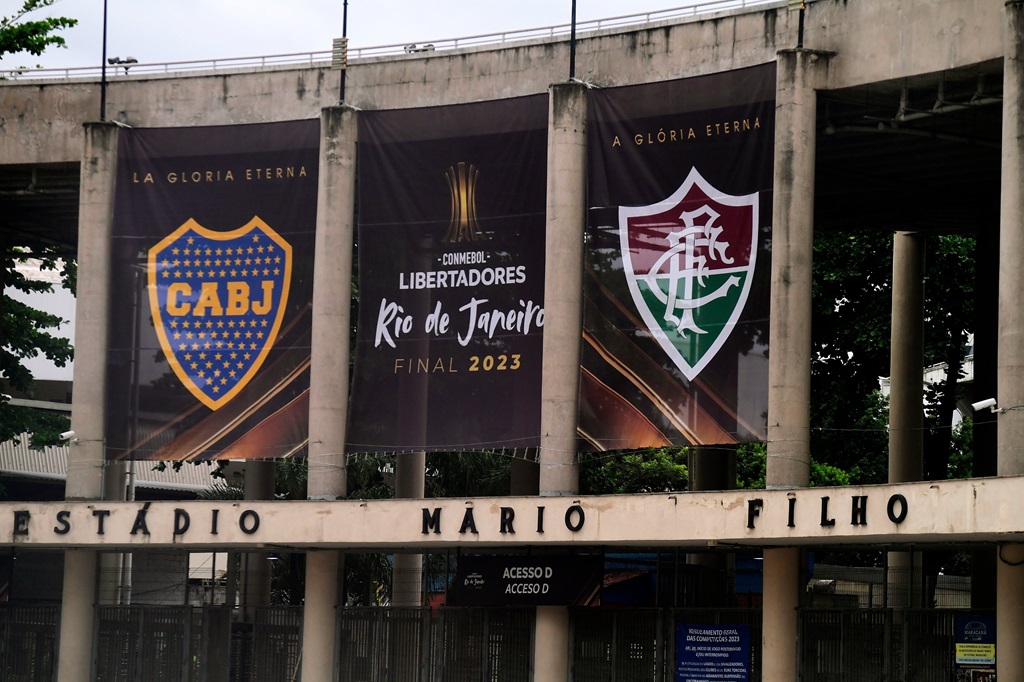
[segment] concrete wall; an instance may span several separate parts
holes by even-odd
[[[805,46],[839,53],[830,74],[830,88],[929,73],[1001,57],[1003,3],[996,0],[818,0],[807,11]],[[578,44],[577,77],[600,87],[697,75],[773,61],[777,50],[796,46],[797,16],[780,3],[703,18],[656,23],[635,31],[610,30],[588,34]],[[321,108],[338,102],[338,74],[325,68],[275,69],[155,77],[111,76],[107,106],[108,118],[138,127],[213,125],[318,117]],[[347,86],[348,102],[362,109],[397,108],[475,101],[546,92],[550,84],[568,79],[568,41],[559,39],[530,41],[506,46],[362,60],[351,65]],[[99,118],[99,83],[78,81],[0,82],[0,162],[9,164],[78,161],[81,155],[81,123]]]

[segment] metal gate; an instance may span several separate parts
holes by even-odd
[[[251,621],[231,622],[241,612],[224,607],[101,606],[97,610],[95,679],[105,682],[206,682],[210,680],[228,680],[232,682],[274,682],[296,679],[301,643],[302,609],[294,607],[264,607],[251,610]]]
[[[59,605],[31,606],[0,604],[0,678],[6,682],[37,682],[55,679],[59,615]]]
[[[381,682],[397,680],[416,682],[529,682],[532,654],[533,609],[442,608],[436,613],[427,608],[358,607],[339,609],[339,681],[344,682]]]
[[[874,609],[801,609],[800,614],[800,656],[801,680],[808,682],[854,682],[871,681],[900,682],[928,682],[950,680],[955,678],[955,619],[960,610],[878,608]]]
[[[676,680],[676,631],[682,624],[701,625],[743,625],[749,627],[750,645],[748,668],[750,682],[761,680],[761,611],[756,609],[646,609],[585,607],[572,610],[572,624],[571,679],[577,682],[652,682]]]

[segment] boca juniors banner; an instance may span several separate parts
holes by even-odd
[[[771,64],[696,78],[590,91],[588,128],[589,188],[588,241],[579,436],[590,448],[604,450],[680,444],[719,444],[762,440],[766,437],[768,324],[773,168],[775,66]]]
[[[317,191],[319,120],[238,126],[124,130],[120,132],[113,230],[110,333],[107,392],[107,457],[154,460],[275,458],[301,454],[307,442],[312,280]]]
[[[359,117],[358,226],[359,319],[347,439],[349,451],[461,450],[536,446],[539,441],[540,391],[543,313],[547,98],[543,95],[497,101],[419,109],[361,112]]]

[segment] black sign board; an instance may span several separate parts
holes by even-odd
[[[603,562],[600,556],[555,555],[543,556],[463,556],[459,558],[456,579],[456,604],[463,606],[514,606],[569,605],[589,601],[599,591],[603,570]]]

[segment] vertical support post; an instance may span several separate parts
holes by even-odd
[[[543,355],[544,369],[542,385],[540,469],[539,495],[574,494],[578,489],[578,469],[575,462],[582,313],[583,257],[585,218],[586,152],[586,86],[571,82],[551,85],[549,92],[548,154],[547,165],[547,215]]]
[[[890,357],[890,380],[888,482],[893,483],[920,481],[923,477],[924,442],[923,437],[923,384],[924,348],[923,329],[924,307],[924,269],[925,239],[923,235],[902,231],[895,233],[893,247],[893,270]],[[911,607],[920,605],[920,592],[914,588],[920,585],[921,567],[920,554],[902,551],[889,553],[888,567],[896,571],[895,576],[887,574],[890,601],[886,606]]]
[[[351,285],[355,206],[357,118],[356,110],[348,105],[323,109],[321,116],[321,129],[312,329],[309,442],[307,498],[314,500],[334,500],[347,496],[347,474],[344,450],[349,380]],[[308,552],[306,558],[305,606],[303,611],[302,682],[334,682],[336,668],[337,606],[343,599],[341,592],[343,557],[338,550]]]
[[[113,124],[91,123],[84,127],[85,146],[81,168],[78,263],[79,269],[75,343],[77,354],[74,370],[74,392],[72,408],[72,427],[76,435],[69,448],[65,497],[69,501],[101,500],[103,494],[106,366],[107,362],[111,241],[118,130]],[[65,553],[58,675],[59,682],[87,682],[91,679],[98,554],[94,551],[71,551]]]
[[[1024,410],[1017,406],[1024,406],[1024,309],[1019,305],[1024,289],[1024,271],[1019,267],[1024,255],[1024,1],[1009,0],[1005,4],[1004,63],[1000,221],[999,302],[997,373],[997,400],[1001,409],[1013,408],[997,414],[997,468],[999,477],[1024,474]],[[1003,680],[1024,679],[1024,647],[1020,646],[1024,633],[1024,611],[1016,607],[1024,597],[1024,545],[1006,545],[999,548],[997,563],[997,678]]]
[[[422,554],[402,553],[396,552],[393,556],[392,585],[392,602],[395,606],[406,607],[419,607],[422,602]],[[400,499],[420,499],[424,497],[425,475],[425,451],[417,451],[398,454],[396,460],[395,485],[395,498]]]
[[[544,496],[572,495],[579,491],[579,473],[575,458],[582,314],[583,257],[585,217],[586,157],[586,86],[575,82],[552,84],[549,90],[546,259],[545,278],[545,318],[541,415],[541,442],[539,458],[539,495]],[[569,615],[566,606],[537,606],[534,639],[534,677],[538,680],[568,680],[569,658]]]
[[[769,414],[766,483],[769,488],[805,487],[809,484],[810,422],[811,302],[817,92],[826,82],[830,53],[798,49],[778,52],[775,136],[775,150],[769,377]],[[797,647],[797,609],[799,604],[800,554],[797,549],[764,550],[763,663],[764,679],[796,681],[798,672]]]
[[[243,555],[243,585],[242,598],[246,619],[255,620],[255,607],[269,606],[271,599],[271,570],[268,552],[248,552]],[[245,475],[243,496],[245,500],[270,500],[274,499],[275,481],[275,461],[250,460],[245,463]]]
[[[888,483],[920,481],[923,476],[923,381],[922,376],[924,357],[923,327],[924,301],[923,267],[924,259],[924,237],[915,233],[897,232],[894,237],[893,258],[892,309],[890,352],[889,458],[888,463]]]

